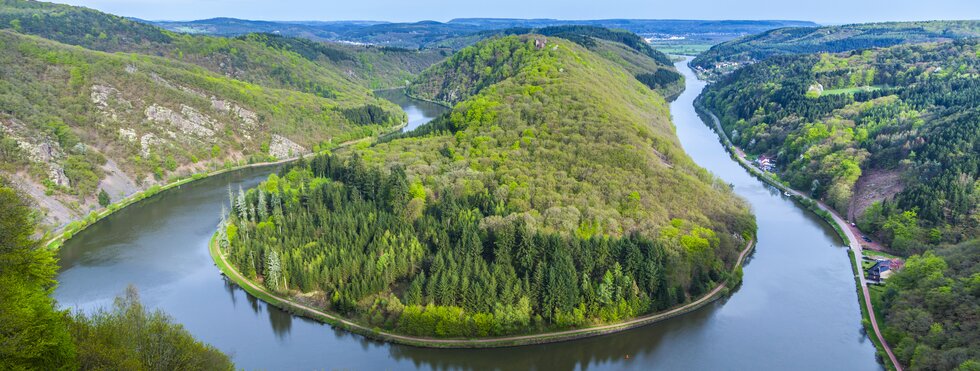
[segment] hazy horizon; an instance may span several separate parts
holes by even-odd
[[[440,0],[420,0],[409,2],[382,0],[336,3],[305,0],[260,1],[206,0],[60,0],[55,2],[83,6],[118,15],[156,21],[187,21],[222,17],[269,21],[366,21],[411,22],[431,20],[443,22],[459,18],[507,18],[528,19],[545,18],[565,20],[626,19],[722,20],[796,20],[830,24],[899,21],[945,20],[967,20],[980,19],[980,7],[972,0],[941,0],[926,4],[917,0],[871,1],[833,0],[801,4],[774,0],[704,1],[693,7],[683,2],[628,0],[616,0],[598,3],[587,0],[568,0],[557,4],[544,2],[531,3],[518,0],[500,0],[490,3],[459,3]]]

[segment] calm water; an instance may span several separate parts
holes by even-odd
[[[221,204],[227,202],[227,185],[248,187],[259,182],[271,169],[250,169],[189,184],[119,212],[76,236],[63,247],[60,285],[55,294],[61,305],[88,311],[107,304],[130,283],[138,287],[146,305],[169,313],[199,338],[231,354],[238,366],[248,369],[419,369],[654,370],[692,369],[703,370],[807,369],[881,370],[874,358],[874,347],[862,333],[857,298],[845,249],[830,228],[745,172],[727,156],[716,137],[698,118],[690,105],[703,86],[683,64],[677,64],[688,80],[688,90],[671,106],[681,143],[697,162],[735,186],[735,190],[751,203],[759,222],[757,249],[744,269],[744,283],[730,299],[718,301],[692,313],[665,322],[617,334],[557,344],[486,350],[438,350],[385,344],[354,335],[270,307],[227,282],[212,263],[205,246],[218,221]],[[418,121],[427,120],[442,112],[421,102],[399,101]]]
[[[410,131],[428,122],[442,113],[448,111],[445,107],[431,102],[423,101],[410,98],[404,94],[404,90],[399,89],[389,90],[376,91],[375,95],[379,97],[393,102],[399,105],[407,113],[408,119],[408,124],[401,130],[404,132]]]

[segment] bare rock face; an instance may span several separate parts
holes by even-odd
[[[90,98],[93,104],[108,118],[114,121],[118,121],[117,107],[127,111],[131,110],[133,106],[128,100],[126,100],[118,90],[110,86],[96,84],[91,87],[91,91]]]
[[[29,161],[41,164],[46,164],[48,168],[48,178],[55,184],[59,186],[70,187],[70,182],[64,172],[63,167],[57,162],[65,157],[64,152],[58,142],[46,136],[39,136],[31,138],[20,137],[20,133],[26,132],[26,128],[21,124],[13,120],[9,121],[0,121],[0,128],[18,143],[18,147],[26,153]]]
[[[176,128],[182,133],[192,135],[213,142],[215,139],[215,132],[216,122],[207,116],[186,105],[181,105],[181,112],[178,113],[168,108],[154,104],[145,109],[145,115],[147,120],[155,122],[165,122],[170,124]]]
[[[137,141],[137,135],[135,131],[130,129],[124,128],[119,128],[119,136],[120,138],[129,142],[134,143]]]
[[[44,135],[31,138],[22,137],[21,134],[28,131],[23,125],[15,120],[9,121],[0,121],[0,128],[9,136],[18,142],[18,147],[28,154],[28,161],[39,163],[44,163],[61,160],[64,156],[64,153],[58,142]]]
[[[140,150],[141,154],[144,158],[149,156],[152,146],[157,145],[163,142],[153,134],[149,133],[144,135],[140,139]]]
[[[49,163],[49,169],[48,176],[51,181],[56,185],[66,187],[70,187],[70,181],[67,177],[62,166],[55,163]]]
[[[231,113],[238,117],[244,124],[247,129],[255,129],[257,124],[258,117],[254,112],[241,107],[234,103],[224,100],[217,99],[217,98],[213,96],[209,99],[211,100],[212,108],[217,111],[225,113]]]
[[[285,159],[305,154],[309,152],[308,150],[296,143],[282,136],[273,133],[269,148],[270,155],[278,159]]]

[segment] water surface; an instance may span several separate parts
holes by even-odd
[[[299,370],[320,369],[374,370],[378,369],[499,370],[525,369],[544,370],[751,370],[762,369],[833,370],[880,370],[872,343],[862,332],[860,310],[846,250],[830,227],[742,169],[727,155],[716,136],[695,114],[691,103],[704,87],[682,61],[677,65],[687,79],[687,90],[671,106],[680,142],[695,161],[733,185],[737,193],[749,201],[758,219],[758,245],[744,269],[744,282],[731,298],[717,301],[695,312],[657,324],[615,334],[555,344],[484,350],[442,350],[385,344],[280,311],[229,283],[212,263],[206,245],[218,222],[221,205],[227,203],[227,189],[257,185],[273,168],[242,170],[187,184],[115,213],[66,242],[60,253],[62,266],[56,297],[61,305],[87,311],[106,305],[129,284],[136,285],[146,306],[166,311],[198,338],[232,355],[238,366],[247,369]],[[395,96],[390,98],[404,107],[415,127],[441,113],[442,107]]]
[[[401,129],[404,132],[410,131],[430,121],[442,113],[447,111],[446,107],[435,103],[414,99],[406,96],[403,89],[396,89],[392,90],[386,90],[376,91],[375,95],[379,97],[390,101],[399,105],[406,113],[408,117],[408,122],[406,126]]]

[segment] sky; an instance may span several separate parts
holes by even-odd
[[[476,1],[454,0],[191,0],[54,0],[64,3],[89,7],[114,14],[152,20],[191,20],[218,17],[228,17],[258,20],[375,20],[405,22],[424,20],[446,21],[455,18],[473,17],[587,19],[622,18],[649,19],[771,19],[808,20],[823,24],[832,24],[883,21],[951,19],[980,19],[980,0],[692,0],[480,0]]]

